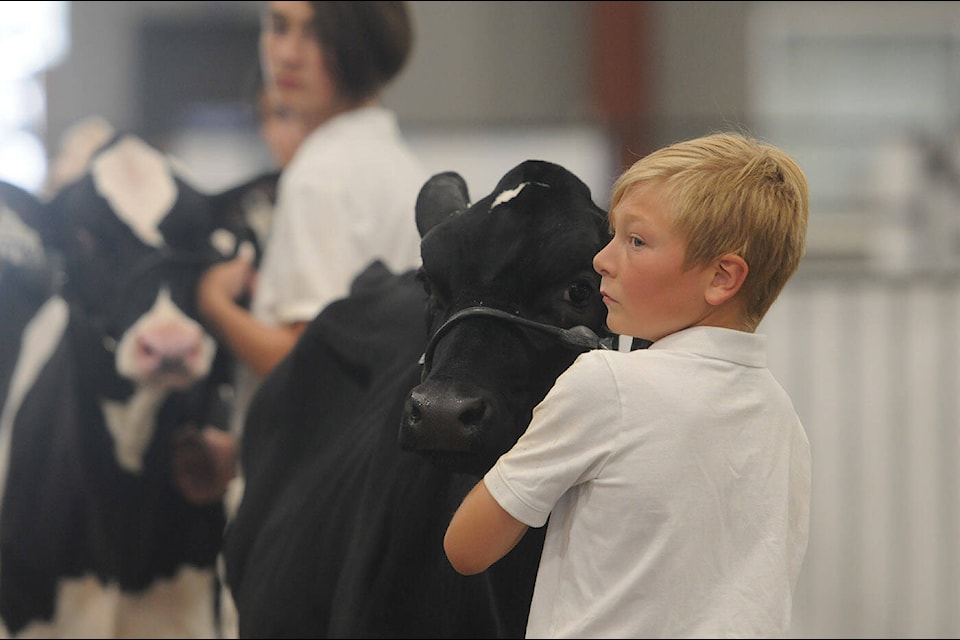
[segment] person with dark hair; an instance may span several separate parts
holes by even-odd
[[[247,405],[260,381],[289,353],[309,321],[330,302],[346,295],[355,276],[376,259],[398,273],[420,265],[420,240],[414,217],[416,198],[428,175],[401,135],[395,114],[381,104],[381,93],[406,66],[414,43],[413,21],[406,2],[327,2],[279,1],[265,3],[259,45],[264,89],[309,131],[281,174],[272,222],[259,269],[255,270],[251,255],[213,266],[200,281],[197,294],[199,311],[220,342],[240,360],[232,430],[233,439],[240,438]],[[218,498],[224,488],[188,474],[175,476],[183,492],[201,502]],[[236,443],[208,430],[224,476],[233,468]],[[238,301],[250,296],[249,309]]]

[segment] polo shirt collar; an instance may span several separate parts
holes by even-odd
[[[648,348],[652,350],[665,350],[684,351],[707,357],[725,360],[752,367],[767,367],[766,335],[718,327],[698,326],[688,328],[666,336],[655,342]]]

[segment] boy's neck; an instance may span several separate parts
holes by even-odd
[[[733,298],[725,303],[713,308],[710,313],[699,320],[691,326],[711,326],[751,333],[755,332],[755,328],[744,320],[744,314],[737,298]]]

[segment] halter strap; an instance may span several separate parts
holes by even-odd
[[[586,326],[580,325],[567,329],[535,321],[497,309],[480,306],[473,306],[462,309],[449,317],[437,330],[430,339],[420,360],[422,371],[422,378],[426,378],[432,366],[433,354],[440,339],[456,324],[470,317],[483,317],[504,321],[540,331],[556,338],[566,346],[582,351],[597,349],[610,349],[612,345],[612,338],[601,339],[598,335]]]

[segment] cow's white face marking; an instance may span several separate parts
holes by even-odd
[[[168,291],[165,287],[159,292],[154,305],[123,334],[116,347],[116,365],[118,374],[140,385],[168,387],[182,389],[201,379],[209,373],[215,355],[216,343],[204,330],[200,324],[182,312],[172,300]],[[177,363],[177,370],[164,369],[165,364]]]
[[[163,155],[142,141],[132,136],[127,136],[109,149],[96,157],[92,164],[91,173],[96,189],[108,202],[118,217],[127,224],[142,241],[150,246],[161,247],[164,243],[158,225],[175,203],[177,196],[176,184],[169,164]]]
[[[525,182],[518,185],[516,188],[503,191],[495,198],[490,208],[491,210],[503,203],[507,202],[518,196],[529,183]]]
[[[139,474],[143,468],[143,456],[155,432],[157,412],[170,391],[156,387],[146,388],[141,387],[129,398],[124,402],[101,400],[101,408],[107,428],[113,439],[115,457],[119,466],[130,473]]]
[[[17,637],[58,638],[219,638],[214,615],[214,574],[213,570],[182,566],[172,578],[158,580],[143,593],[134,594],[121,592],[115,584],[104,585],[94,576],[63,579],[57,584],[56,603],[53,620],[49,623],[31,623]]]
[[[161,289],[152,308],[124,333],[116,347],[115,362],[118,374],[134,382],[137,386],[136,392],[124,402],[102,400],[101,406],[108,429],[113,437],[117,461],[121,467],[133,473],[142,471],[142,457],[152,439],[156,425],[156,415],[162,403],[173,389],[185,389],[205,377],[210,371],[216,350],[216,343],[197,322],[185,315],[172,300],[167,289]]]
[[[12,265],[28,268],[40,267],[43,263],[45,252],[40,238],[36,231],[24,223],[17,214],[5,204],[0,203],[0,262],[5,262]]]
[[[490,208],[491,212],[497,206],[513,199],[519,195],[525,187],[531,184],[546,188],[551,188],[550,184],[539,182],[523,182],[513,189],[503,191],[495,198]]]

